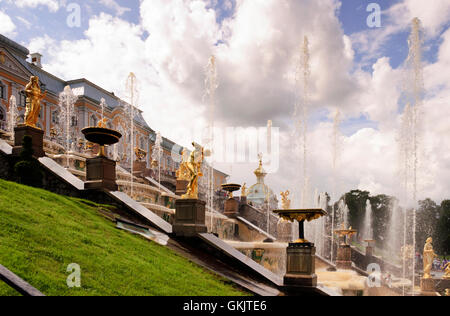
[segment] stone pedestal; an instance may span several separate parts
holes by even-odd
[[[372,257],[374,252],[374,248],[370,246],[367,246],[366,249],[366,257]]]
[[[351,253],[351,247],[348,245],[340,245],[338,249],[337,254],[336,267],[339,269],[344,269],[348,270],[352,268]]]
[[[176,195],[181,196],[185,194],[186,194],[187,190],[187,185],[188,187],[189,181],[187,180],[176,180]]]
[[[420,287],[421,285],[421,293],[424,295],[436,295],[436,290],[435,283],[434,279],[430,278],[426,279],[425,278],[421,278]]]
[[[231,218],[235,218],[238,216],[239,212],[239,203],[236,199],[232,198],[231,199],[227,199],[224,204],[224,215]]]
[[[116,182],[116,162],[105,157],[95,157],[97,158],[88,159],[86,162],[86,176],[85,189],[89,189],[93,190],[100,189],[105,189],[111,191],[118,191],[118,186]]]
[[[288,287],[315,287],[317,284],[317,276],[315,273],[315,253],[316,249],[312,243],[290,243],[287,252],[286,274],[284,277],[284,285]]]
[[[194,237],[200,233],[206,233],[207,229],[205,219],[205,210],[206,202],[200,200],[194,199],[181,199],[176,201],[176,210],[174,222],[173,227],[173,233],[178,237]]]
[[[240,198],[241,204],[247,204],[247,196],[241,196]]]
[[[44,140],[43,142],[44,135],[44,131],[38,128],[33,127],[25,125],[20,125],[14,128],[14,145],[12,153],[15,156],[19,156],[22,151],[22,144],[24,136],[30,136],[32,140],[33,156],[37,158],[43,157],[45,156],[44,147]]]

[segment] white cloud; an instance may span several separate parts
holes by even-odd
[[[24,24],[27,29],[30,29],[32,25],[33,24],[26,19],[22,17],[18,16],[16,18],[23,24]]]
[[[1,33],[8,36],[13,36],[15,31],[16,27],[12,20],[11,19],[7,14],[2,11],[0,11],[0,25]]]
[[[35,8],[39,6],[47,6],[50,11],[54,12],[58,11],[60,6],[58,1],[56,0],[13,0],[15,1],[10,1],[17,5],[18,7],[23,8]]]
[[[131,9],[129,8],[120,6],[115,0],[100,0],[100,3],[111,9],[115,10],[117,15],[120,16],[121,16],[125,13],[131,11]]]

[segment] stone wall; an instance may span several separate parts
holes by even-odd
[[[239,212],[239,215],[264,231],[267,231],[267,213],[259,210],[247,204],[241,204]],[[269,223],[269,234],[273,236],[277,237],[278,216],[271,213]]]

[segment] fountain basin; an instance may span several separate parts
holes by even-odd
[[[241,185],[237,184],[222,184],[221,186],[224,191],[231,193],[237,191],[239,191],[241,189]]]
[[[106,128],[98,127],[90,127],[86,128],[81,131],[84,135],[87,140],[93,143],[99,144],[100,146],[111,145],[118,143],[122,135],[120,132]]]

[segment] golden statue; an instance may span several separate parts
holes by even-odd
[[[184,148],[182,151],[182,159],[179,168],[176,172],[176,174],[177,180],[182,181],[189,181],[190,179],[190,175],[187,165],[189,161],[189,155],[186,149]]]
[[[191,144],[195,147],[195,150],[191,152],[189,160],[186,165],[186,167],[189,173],[189,182],[187,188],[187,193],[182,196],[182,199],[198,199],[198,178],[202,176],[201,168],[204,158],[204,148],[194,143]]]
[[[445,276],[444,274],[443,279],[450,280],[450,262],[448,263],[444,266]]]
[[[288,199],[289,194],[290,196],[290,191],[288,190],[285,192],[281,192],[280,194],[282,198],[282,209],[285,210],[289,210],[291,206],[291,200]]]
[[[433,262],[435,257],[437,257],[437,256],[434,252],[432,244],[432,237],[428,238],[424,247],[423,260],[424,274],[423,278],[426,279],[430,279],[432,278],[431,273]]]
[[[248,193],[247,186],[246,188],[246,183],[244,183],[241,189],[241,197],[247,197]]]
[[[107,124],[108,120],[105,116],[104,118],[100,119],[97,125],[97,127],[103,128],[107,128]]]
[[[139,161],[143,161],[145,158],[147,154],[148,153],[144,150],[139,148],[140,147],[135,147],[135,154],[138,162]]]
[[[26,103],[25,124],[32,127],[36,127],[36,124],[38,120],[41,108],[41,100],[46,96],[46,92],[42,93],[39,84],[39,78],[36,76],[32,76],[29,83],[25,86],[25,93],[27,98]]]

